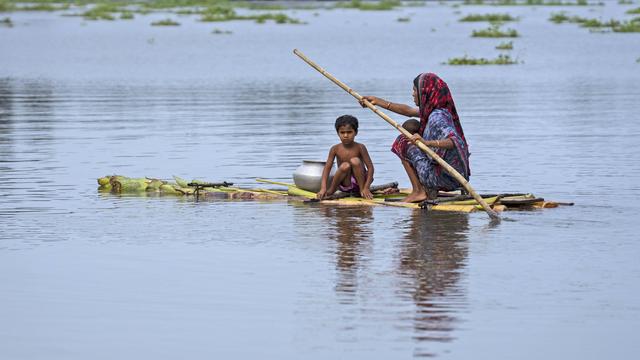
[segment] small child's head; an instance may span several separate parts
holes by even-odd
[[[409,119],[403,123],[402,127],[406,130],[411,134],[415,134],[419,132],[420,127],[420,123],[418,120],[414,119]]]
[[[349,126],[357,135],[358,129],[358,119],[355,117],[351,115],[343,115],[339,117],[338,117],[335,122],[335,126],[336,132],[340,133],[339,132],[341,127],[345,126]]]

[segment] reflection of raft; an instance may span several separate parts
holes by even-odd
[[[188,182],[178,177],[174,177],[175,182],[151,178],[131,178],[115,175],[98,179],[99,191],[117,194],[175,196],[193,196],[199,200],[287,200],[309,202],[317,202],[315,193],[298,188],[293,184],[257,179],[258,182],[286,187],[286,189],[244,188],[234,187],[229,182],[212,183],[195,180]],[[471,212],[483,209],[472,197],[455,192],[440,192],[437,199],[426,201],[420,204],[399,201],[409,193],[405,190],[397,190],[397,182],[380,186],[372,187],[374,199],[370,200],[338,193],[333,199],[319,201],[323,204],[346,205],[389,206],[411,208],[421,208],[436,211]],[[520,209],[553,208],[562,205],[572,205],[572,203],[563,203],[546,201],[531,194],[490,194],[481,196],[496,211]]]

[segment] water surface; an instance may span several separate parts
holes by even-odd
[[[639,126],[640,38],[637,34],[595,34],[574,25],[555,25],[547,20],[558,7],[459,7],[429,3],[426,7],[380,12],[301,10],[288,13],[309,23],[300,26],[233,22],[211,25],[185,16],[176,29],[148,26],[167,14],[138,15],[134,21],[90,22],[49,13],[11,13],[14,28],[0,28],[0,357],[9,359],[220,358],[407,358],[429,356],[454,359],[485,358],[631,358],[638,352],[635,332],[640,324],[639,254],[635,224],[640,207]],[[290,53],[296,47],[362,94],[375,94],[395,102],[411,102],[411,79],[424,70],[439,73],[451,86],[472,153],[472,185],[481,192],[532,192],[547,199],[576,202],[574,207],[504,214],[509,220],[493,225],[484,214],[443,214],[394,208],[337,207],[277,202],[195,202],[190,199],[98,195],[95,178],[109,174],[170,178],[174,175],[255,186],[256,176],[287,181],[302,159],[324,159],[330,146],[338,141],[332,126],[336,117],[349,112],[362,121],[358,140],[366,144],[376,166],[376,184],[395,180],[408,187],[401,165],[389,150],[394,130]],[[457,22],[465,13],[508,12],[521,20],[507,25],[520,31],[511,54],[524,62],[515,66],[455,67],[441,64],[449,58],[465,55],[495,57],[500,39],[471,39],[471,31],[487,25]],[[621,18],[628,7],[610,1],[604,6],[563,8],[569,13],[588,17]],[[232,35],[212,35],[213,27],[234,31]],[[395,21],[409,15],[409,24]]]

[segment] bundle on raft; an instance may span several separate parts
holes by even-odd
[[[301,189],[294,184],[261,179],[256,179],[257,182],[280,186],[276,189],[258,188],[246,188],[234,187],[228,182],[207,182],[199,180],[193,180],[189,182],[181,178],[174,176],[174,181],[170,181],[153,178],[133,178],[117,175],[103,177],[98,179],[99,191],[115,194],[128,194],[132,195],[153,194],[163,196],[192,196],[198,200],[286,200],[310,203],[318,202],[324,204],[342,205],[387,206],[411,208],[419,208],[436,211],[471,212],[483,209],[473,197],[457,192],[439,192],[437,198],[419,203],[406,203],[400,201],[410,193],[408,189],[398,189],[398,183],[393,183],[371,186],[374,198],[370,200],[359,197],[352,194],[339,192],[319,202],[316,198],[316,193]],[[496,211],[532,209],[539,208],[553,208],[563,205],[574,205],[570,203],[566,203],[547,201],[532,194],[482,194],[482,198]]]

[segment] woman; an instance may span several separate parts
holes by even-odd
[[[412,184],[412,192],[403,200],[407,202],[419,202],[437,196],[437,190],[451,191],[460,187],[459,183],[414,144],[419,141],[432,148],[444,160],[468,180],[470,175],[468,147],[451,94],[446,83],[436,75],[432,73],[423,73],[414,79],[413,96],[415,104],[418,108],[402,104],[398,104],[373,96],[362,97],[371,103],[396,113],[410,117],[419,117],[421,126],[418,132],[408,139],[401,134],[395,141],[391,150],[399,156]]]

